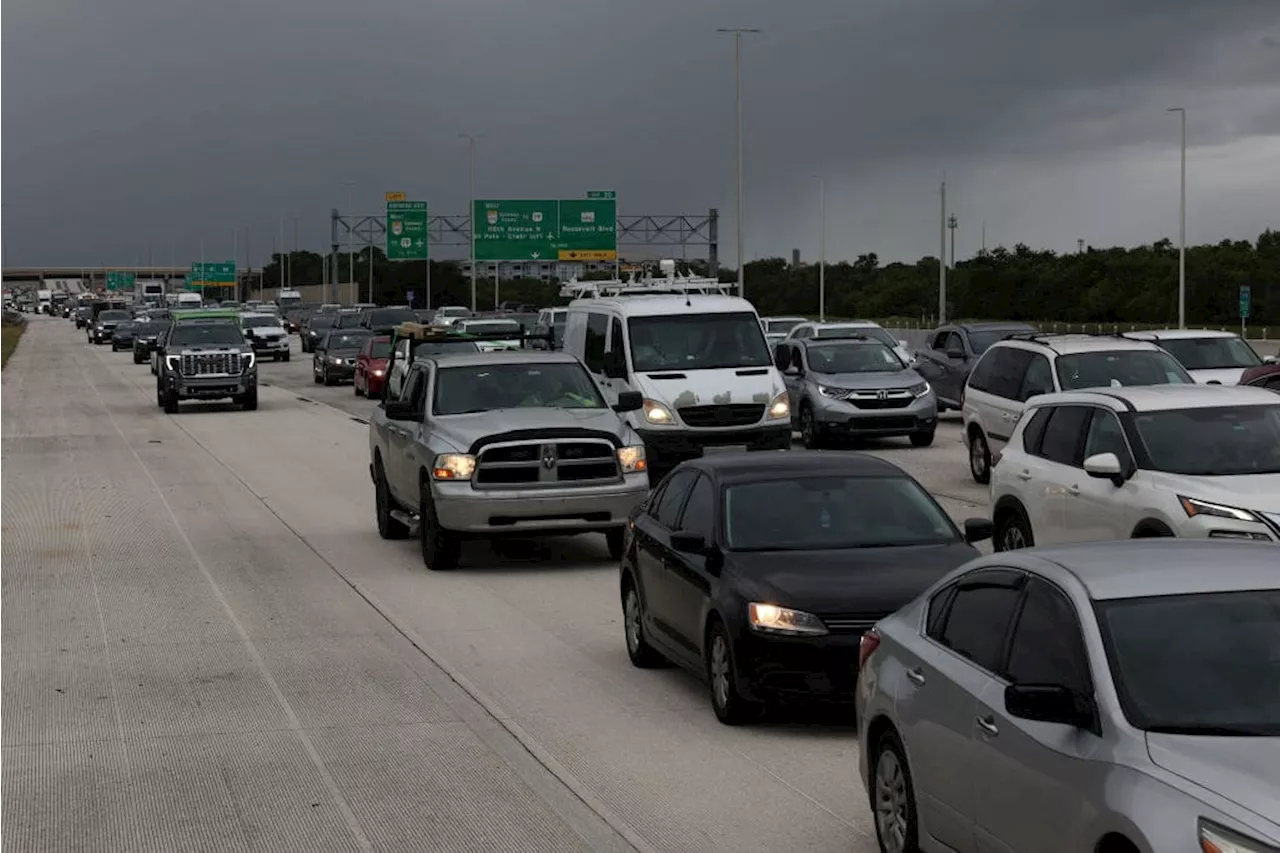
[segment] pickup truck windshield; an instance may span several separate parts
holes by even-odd
[[[444,367],[439,370],[435,387],[434,414],[439,416],[465,414],[516,408],[571,408],[604,409],[606,404],[590,377],[581,365],[574,363],[516,363],[475,366]]]
[[[231,323],[189,323],[175,325],[167,339],[167,345],[172,346],[227,345],[238,345],[243,343],[243,338],[238,327]]]
[[[743,367],[766,367],[773,363],[757,317],[751,313],[738,313],[688,314],[630,318],[629,324],[633,366],[636,372],[645,372]]]

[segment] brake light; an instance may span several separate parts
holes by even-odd
[[[858,652],[858,672],[861,673],[870,657],[880,644],[881,640],[879,633],[874,627],[863,634],[860,640]]]

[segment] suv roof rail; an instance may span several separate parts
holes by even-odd
[[[1088,338],[1111,338],[1132,340],[1123,332],[1106,332],[1048,333],[1036,331],[1038,332],[1016,332],[1005,336],[1002,340],[1013,340],[1033,342],[1037,343],[1052,340]]]
[[[875,340],[866,334],[851,330],[846,332],[842,331],[837,331],[833,333],[814,337],[801,339],[808,343],[813,343],[837,341],[846,341],[851,340],[862,341]],[[878,343],[883,343],[877,340]]]

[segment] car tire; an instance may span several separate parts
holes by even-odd
[[[244,411],[256,411],[258,408],[258,389],[255,387],[246,393],[238,400]]]
[[[706,668],[713,710],[720,722],[726,725],[739,725],[757,718],[760,710],[759,706],[744,698],[739,691],[732,646],[727,630],[720,620],[714,618],[707,632],[706,655]]]
[[[620,527],[607,529],[605,534],[608,551],[611,560],[618,561],[622,559],[625,542],[625,529]]]
[[[974,429],[969,442],[969,462],[971,475],[976,483],[985,485],[989,483],[991,474],[991,455],[987,441],[980,429]]]
[[[1011,551],[1035,546],[1033,531],[1030,524],[1022,510],[1018,509],[1008,509],[997,513],[994,526],[993,539],[993,547],[998,552]]]
[[[399,508],[390,494],[381,460],[375,461],[375,513],[378,532],[381,538],[389,540],[398,540],[406,538],[409,533],[409,528],[403,523],[392,516],[391,511]]]
[[[919,853],[919,826],[912,779],[903,748],[896,734],[890,731],[883,734],[874,746],[873,761],[871,766],[870,793],[873,821],[880,850],[884,853]]]
[[[431,571],[448,571],[456,569],[459,561],[461,540],[458,534],[441,528],[428,482],[424,479],[420,486],[419,513],[419,534],[424,565]]]
[[[643,603],[630,575],[624,579],[622,594],[624,633],[629,658],[634,667],[645,669],[661,667],[666,664],[666,659],[650,645],[644,635],[643,621],[644,613]]]
[[[313,378],[315,384],[321,384],[325,381],[320,373],[314,373],[314,367],[313,370]]]
[[[179,410],[179,403],[176,393],[171,392],[163,392],[161,404],[165,413],[170,415],[177,414]]]
[[[911,444],[915,447],[920,448],[931,446],[934,442],[936,429],[929,429],[931,430],[915,432],[910,435]]]
[[[353,380],[353,391],[355,396],[359,397],[365,395],[365,392],[362,391],[358,383]]]
[[[801,441],[807,449],[821,449],[825,444],[820,426],[814,417],[811,406],[807,402],[801,405],[799,420],[800,424]]]
[[[281,360],[288,363],[291,359],[291,353],[287,352],[282,355]]]
[[[326,368],[322,374],[322,381],[325,386],[332,386],[337,384],[329,374]]]

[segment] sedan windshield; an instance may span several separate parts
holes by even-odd
[[[371,345],[370,354],[370,358],[377,359],[387,359],[390,357],[391,343],[389,338],[374,339]]]
[[[1059,356],[1055,364],[1062,391],[1090,388],[1146,386],[1168,384],[1194,384],[1194,380],[1178,362],[1166,352],[1150,350],[1117,350],[1079,353]]]
[[[99,321],[122,321],[131,319],[131,315],[128,311],[114,310],[107,310],[100,313],[98,317]]]
[[[829,374],[898,371],[905,368],[900,359],[886,346],[876,343],[861,344],[855,343],[838,344],[833,343],[810,347],[808,351],[810,368],[815,372]]]
[[[1243,340],[1235,336],[1162,340],[1157,343],[1172,355],[1188,370],[1201,370],[1231,368],[1248,368],[1263,363],[1255,351]]]
[[[1096,605],[1110,665],[1125,716],[1132,725],[1145,731],[1213,736],[1280,736],[1280,599],[1280,589],[1148,597],[1100,602]]]
[[[438,415],[455,415],[516,408],[569,408],[604,409],[606,404],[590,377],[582,366],[576,363],[522,363],[474,366],[441,367],[436,382],[434,413]]]
[[[735,313],[670,315],[632,318],[629,322],[633,367],[638,372],[770,366],[772,360],[757,318],[753,313]]]
[[[324,328],[328,328],[334,326],[338,321],[341,315],[335,314],[324,314],[314,316],[307,321],[308,329],[319,331]]]
[[[1035,328],[1028,326],[1009,327],[968,332],[969,343],[974,353],[979,355],[983,353],[993,344],[1014,334],[1034,332]]]
[[[238,327],[231,322],[219,322],[215,323],[186,323],[178,324],[169,335],[166,343],[171,346],[228,345],[238,345],[243,343],[243,338]]]
[[[725,493],[726,542],[730,550],[742,551],[775,551],[830,550],[951,543],[961,539],[956,528],[945,513],[921,487],[908,477],[874,477],[836,476],[773,480],[729,486]]]
[[[324,349],[331,350],[350,350],[362,348],[369,337],[368,332],[362,333],[354,330],[350,332],[331,332],[325,340]]]
[[[337,322],[333,325],[337,328],[346,329],[350,328],[352,329],[360,327],[361,323],[361,318],[360,314],[353,312],[338,314]]]
[[[282,322],[280,318],[274,315],[264,314],[256,314],[254,315],[244,315],[242,319],[242,326],[249,329],[270,328],[282,329]]]
[[[1280,404],[1268,405],[1203,408],[1135,413],[1132,417],[1155,470],[1191,476],[1224,476],[1280,473]]]

